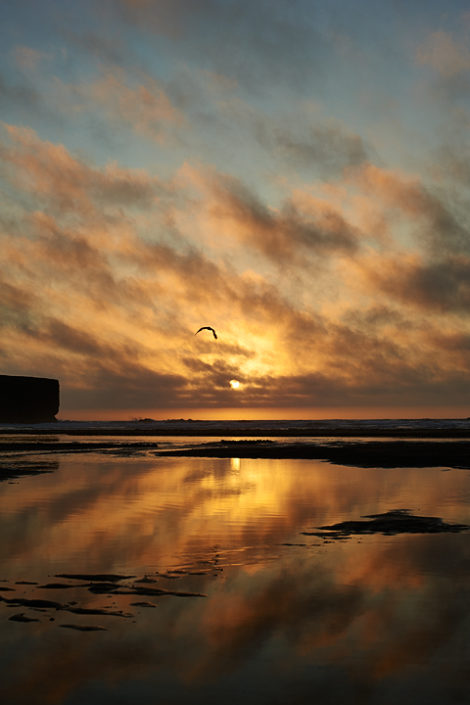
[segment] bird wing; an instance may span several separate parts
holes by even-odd
[[[197,330],[195,334],[196,336],[200,331],[204,330],[208,330],[212,331],[214,338],[217,339],[218,337],[215,331],[212,327],[208,326],[204,326]]]

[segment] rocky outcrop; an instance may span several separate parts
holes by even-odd
[[[54,379],[19,376],[0,375],[0,423],[34,423],[56,421],[55,417],[59,409],[59,381]]]

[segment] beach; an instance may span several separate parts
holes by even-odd
[[[352,421],[338,420],[316,421],[197,421],[180,419],[165,421],[146,420],[123,422],[60,422],[30,425],[18,424],[3,427],[3,435],[0,428],[0,450],[7,452],[79,452],[120,450],[129,454],[140,451],[152,452],[157,456],[173,456],[219,458],[279,458],[318,459],[346,465],[365,467],[470,467],[470,419],[437,419]]]
[[[431,2],[270,0],[115,0],[75,2],[19,0],[1,3],[0,258],[0,701],[1,705],[470,705],[470,282],[469,155],[470,7],[463,1]]]
[[[3,661],[0,694],[7,704],[162,702],[177,705],[199,703],[309,703],[313,701],[384,704],[396,699],[420,705],[464,702],[467,696],[469,564],[470,482],[465,424],[460,422],[460,436],[449,422],[432,425],[447,438],[402,436],[374,436],[368,423],[359,438],[330,432],[313,436],[280,434],[281,428],[263,426],[261,437],[247,434],[247,424],[238,437],[231,423],[226,424],[227,438],[208,433],[207,422],[189,436],[174,432],[184,422],[173,422],[170,434],[149,434],[148,421],[128,428],[96,424],[53,432],[53,428],[4,429],[0,436],[1,497],[0,614]]]

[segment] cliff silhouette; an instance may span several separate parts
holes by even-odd
[[[34,423],[55,421],[59,408],[59,398],[60,392],[59,381],[55,379],[21,376],[0,375],[0,423]]]

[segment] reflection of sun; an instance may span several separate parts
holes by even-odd
[[[240,387],[240,383],[238,380],[232,379],[229,383],[232,389],[237,389]]]

